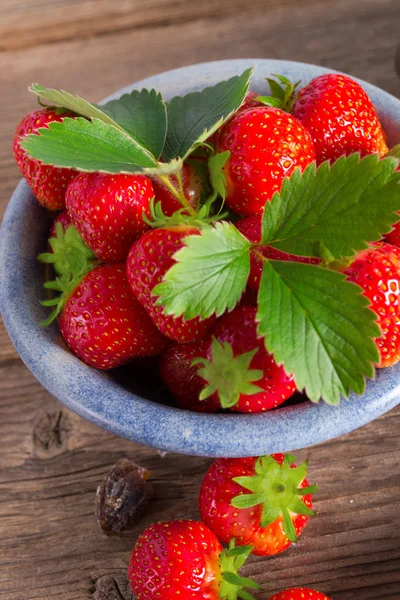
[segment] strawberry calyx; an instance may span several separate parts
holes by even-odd
[[[231,539],[228,548],[223,550],[220,557],[221,575],[221,583],[219,593],[220,600],[236,600],[239,598],[243,600],[255,600],[254,596],[244,588],[259,590],[261,586],[256,582],[248,578],[239,575],[238,571],[243,565],[253,550],[253,546],[235,546],[235,540]]]
[[[315,512],[310,509],[304,502],[302,497],[317,492],[318,486],[314,484],[304,487],[299,487],[307,476],[308,460],[296,467],[290,466],[295,462],[295,458],[291,454],[286,454],[281,465],[271,455],[260,457],[255,464],[255,475],[232,478],[232,480],[251,492],[251,494],[241,494],[232,498],[231,505],[239,509],[246,509],[262,504],[262,512],[260,527],[265,528],[280,517],[282,517],[284,533],[291,542],[296,542],[297,538],[292,516],[298,515],[315,516]]]
[[[256,369],[250,369],[250,364],[258,349],[258,347],[248,352],[234,356],[232,347],[230,343],[226,341],[221,343],[214,336],[211,347],[211,359],[200,357],[192,360],[192,366],[198,365],[202,365],[198,370],[198,375],[202,377],[207,383],[207,384],[200,394],[199,400],[205,400],[217,392],[221,405],[221,407],[225,409],[236,405],[241,394],[248,395],[252,395],[263,390],[252,382],[260,380],[263,376],[262,370]]]
[[[276,74],[271,75],[279,81],[270,78],[266,78],[271,90],[271,95],[267,96],[260,96],[256,98],[256,100],[268,106],[279,108],[287,112],[290,112],[296,100],[296,90],[301,82],[300,80],[293,84],[289,79],[282,75]]]
[[[222,219],[226,218],[226,213],[222,213],[218,215],[210,215],[210,205],[205,204],[199,208],[199,210],[193,214],[188,214],[187,209],[183,207],[169,216],[165,215],[162,209],[162,202],[155,202],[155,198],[152,198],[150,202],[150,220],[147,216],[143,214],[142,218],[146,224],[153,228],[166,228],[181,225],[201,227]]]
[[[96,256],[88,247],[83,240],[74,226],[70,224],[65,230],[60,222],[55,223],[55,236],[49,238],[48,242],[52,252],[47,252],[39,254],[37,258],[39,262],[51,264],[58,275],[65,275],[70,271],[71,267],[68,257],[77,249],[87,261],[93,261],[97,260]]]
[[[42,306],[53,307],[53,310],[47,319],[41,321],[40,325],[45,326],[54,321],[61,312],[66,302],[86,274],[100,264],[96,256],[86,245],[78,233],[75,227],[71,225],[64,230],[60,222],[55,224],[56,236],[49,238],[49,242],[52,252],[40,253],[37,258],[39,262],[52,265],[56,275],[55,279],[44,283],[43,287],[48,290],[52,290],[60,294],[41,302]]]

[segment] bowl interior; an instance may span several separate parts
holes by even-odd
[[[154,376],[153,362],[144,360],[110,374],[97,371],[83,364],[67,350],[55,324],[43,330],[38,324],[47,312],[40,304],[45,269],[35,259],[45,246],[50,223],[49,215],[39,206],[25,182],[21,181],[13,194],[2,225],[0,244],[0,304],[7,330],[21,357],[32,372],[51,393],[77,413],[117,435],[160,449],[205,456],[245,456],[293,450],[333,438],[365,424],[397,404],[400,397],[400,365],[378,372],[376,380],[369,382],[363,398],[352,396],[338,407],[307,402],[297,403],[261,415],[203,415],[174,408],[159,378]],[[152,77],[121,90],[109,98],[114,98],[133,89],[154,88],[162,92],[165,98],[198,90],[240,73],[251,65],[257,65],[251,87],[258,93],[266,93],[265,77],[273,73],[281,73],[292,79],[301,79],[305,83],[317,75],[329,71],[321,67],[291,62],[247,59],[194,65]],[[386,131],[390,146],[400,141],[400,101],[372,85],[361,82],[373,101]]]

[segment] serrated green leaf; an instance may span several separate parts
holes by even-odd
[[[112,100],[105,104],[96,107],[106,114],[115,122],[119,125],[145,148],[152,153],[155,158],[159,158],[163,149],[166,137],[167,127],[167,120],[166,107],[161,94],[153,90],[142,89],[141,91],[135,90],[128,94],[125,94],[116,100]]]
[[[292,254],[303,256],[318,256],[318,245],[320,244],[335,258],[350,257],[357,251],[367,247],[367,242],[379,240],[381,235],[390,231],[391,225],[399,220],[397,213],[400,209],[400,173],[394,173],[398,162],[394,159],[380,159],[375,155],[370,155],[360,160],[358,152],[348,157],[342,156],[332,166],[324,162],[317,171],[314,163],[308,166],[302,174],[298,168],[290,178],[284,180],[280,193],[276,193],[265,208],[262,225],[262,243]]]
[[[247,69],[242,75],[233,77],[201,91],[188,94],[182,97],[178,96],[171,99],[167,104],[168,126],[167,137],[163,154],[164,161],[168,161],[178,157],[184,159],[200,144],[208,139],[241,105],[247,93],[253,69]]]
[[[373,365],[379,362],[378,350],[372,338],[379,337],[380,331],[375,322],[376,316],[368,307],[368,301],[361,293],[361,288],[347,281],[341,273],[313,265],[287,261],[269,261],[264,264],[258,299],[259,334],[265,337],[267,350],[273,354],[278,364],[284,364],[287,373],[293,373],[298,390],[304,389],[311,400],[316,402],[321,398],[331,404],[338,404],[341,395],[347,397],[352,390],[361,395],[365,387],[365,377],[372,377],[374,373]]]
[[[95,118],[102,122],[113,126],[123,131],[123,127],[119,125],[107,114],[99,107],[81,98],[66,91],[46,88],[38,84],[32,84],[28,90],[39,97],[50,102],[55,105],[65,108],[81,116],[91,119]]]
[[[184,239],[185,246],[174,255],[176,262],[165,275],[163,282],[154,288],[153,293],[158,296],[157,304],[164,306],[165,313],[177,316],[183,315],[189,320],[199,316],[204,319],[215,313],[217,317],[227,310],[232,310],[240,299],[246,285],[250,270],[250,243],[233,225],[226,222],[220,222],[212,226],[204,227],[198,235],[191,235]]]
[[[211,185],[213,190],[216,194],[220,195],[223,201],[225,200],[226,196],[226,178],[223,169],[226,163],[230,156],[230,151],[226,151],[224,152],[215,154],[210,156],[208,160],[208,165],[210,180]]]
[[[22,146],[30,156],[39,160],[45,164],[55,165],[59,167],[74,168],[81,171],[93,172],[100,171],[108,173],[138,173],[157,168],[157,164],[154,158],[134,140],[124,132],[95,118],[91,121],[81,118],[66,118],[61,122],[52,122],[47,127],[38,129],[39,135],[33,134],[28,135],[22,142]]]

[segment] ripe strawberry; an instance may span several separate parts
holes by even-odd
[[[217,153],[229,150],[231,154],[224,167],[227,184],[227,205],[237,213],[242,215],[261,214],[266,202],[270,200],[275,191],[279,191],[284,178],[290,176],[296,167],[304,168],[315,159],[314,145],[311,136],[299,121],[287,113],[277,108],[267,107],[260,107],[241,111],[226,124],[218,138]]]
[[[155,355],[161,353],[167,341],[156,328],[141,305],[132,295],[125,272],[124,264],[97,267],[87,274],[77,286],[66,302],[61,314],[59,325],[63,337],[74,354],[87,364],[100,369],[110,369],[121,365],[134,358]]]
[[[68,186],[66,194],[66,203],[67,209],[76,228],[86,243],[102,262],[113,263],[125,260],[132,244],[138,238],[148,229],[148,225],[143,221],[143,216],[150,217],[150,201],[154,194],[150,179],[142,175],[130,175],[120,174],[114,175],[99,173],[81,173]]]
[[[276,407],[293,395],[297,389],[292,376],[285,373],[283,366],[278,366],[272,355],[266,351],[263,339],[257,336],[256,307],[248,306],[238,306],[231,313],[227,313],[220,318],[212,329],[206,357],[200,357],[198,363],[203,366],[199,369],[198,374],[208,384],[201,394],[201,398],[206,398],[216,392],[219,398],[219,402],[222,408],[228,408],[234,412],[251,413],[264,412]]]
[[[358,253],[353,262],[344,271],[349,280],[357,284],[363,289],[363,293],[370,301],[370,307],[377,315],[377,322],[381,329],[382,333],[381,337],[375,340],[380,353],[380,367],[392,366],[400,360],[400,306],[399,302],[400,290],[400,249],[384,242],[371,244],[369,248]]]
[[[398,221],[393,227],[391,232],[385,235],[385,240],[389,243],[395,246],[400,247],[400,221]],[[389,152],[387,156],[394,157],[399,160],[399,164],[396,170],[400,172],[400,144],[395,145]]]
[[[252,243],[259,243],[261,240],[261,215],[252,215],[236,221],[235,225],[240,232]],[[318,264],[320,261],[316,258],[295,256],[276,249],[270,246],[260,246],[257,250],[267,258],[274,260],[294,261],[312,264]],[[251,251],[250,258],[251,268],[247,286],[255,292],[258,292],[263,268],[263,262]]]
[[[198,233],[197,229],[183,225],[151,230],[147,232],[137,241],[132,246],[127,261],[127,271],[128,279],[134,295],[145,308],[154,323],[164,335],[178,342],[187,342],[203,338],[215,319],[212,317],[203,321],[198,318],[185,321],[182,316],[177,318],[164,314],[162,306],[157,306],[157,297],[151,293],[153,288],[162,281],[163,277],[175,262],[173,256],[183,245],[183,238]]]
[[[236,572],[244,563],[252,549],[245,546],[241,554],[231,541],[228,549],[223,550],[216,536],[201,522],[186,520],[154,524],[146,529],[140,536],[132,553],[128,573],[132,588],[137,600],[211,600],[236,600],[240,597],[249,600],[255,600],[251,593],[243,591],[245,587],[257,590],[260,586],[253,581],[239,576]]]
[[[313,515],[311,494],[316,491],[317,485],[310,486],[305,478],[308,466],[307,461],[296,468],[294,457],[290,455],[277,454],[270,456],[235,459],[223,458],[215,461],[205,475],[200,491],[199,506],[201,518],[223,543],[234,537],[239,545],[252,545],[254,554],[263,556],[276,554],[286,549],[304,529],[309,517]]]
[[[181,407],[200,412],[214,412],[221,408],[243,413],[262,412],[274,408],[294,394],[296,387],[292,377],[287,376],[282,366],[278,366],[271,355],[266,351],[263,339],[257,338],[256,307],[248,306],[239,306],[230,313],[223,315],[214,326],[209,336],[199,343],[195,343],[182,347],[173,346],[166,351],[160,362],[160,372],[165,384]]]
[[[30,158],[22,147],[21,142],[26,135],[37,132],[41,128],[47,128],[50,122],[60,122],[66,117],[73,117],[72,113],[64,112],[58,115],[55,110],[48,108],[34,111],[25,116],[18,125],[15,131],[13,142],[13,151],[14,157],[23,177],[25,178],[39,202],[41,204],[48,209],[54,211],[62,210],[65,206],[65,192],[68,185],[73,178],[79,173],[75,170],[59,168],[52,166],[46,165],[35,159]]]
[[[348,154],[359,151],[362,155],[377,153],[381,156],[385,155],[388,151],[383,130],[373,105],[367,94],[359,84],[351,78],[344,75],[331,73],[319,76],[315,78],[306,86],[300,90],[292,112],[310,132],[314,141],[317,160],[318,164],[326,160],[334,160],[344,154]]]
[[[199,356],[206,356],[209,345],[209,341],[200,340],[185,344],[174,344],[165,350],[160,359],[159,364],[159,369],[160,375],[165,385],[181,408],[198,412],[211,413],[220,411],[221,406],[216,394],[201,402],[199,397],[207,382],[197,374],[198,366],[192,365],[192,361]]]
[[[268,599],[270,600],[330,600],[326,595],[322,593],[308,588],[301,587],[299,588],[294,588],[288,589],[273,596]]]
[[[190,205],[194,208],[196,208],[201,192],[201,182],[193,167],[185,163],[184,164],[181,173],[183,189],[184,194]],[[170,216],[175,212],[183,208],[182,204],[177,199],[167,187],[159,180],[155,178],[152,181],[155,199],[156,202],[161,202],[161,207],[165,216]],[[178,186],[177,178],[176,175],[171,175],[170,178],[172,184],[176,187]]]

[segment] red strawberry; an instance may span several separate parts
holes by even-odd
[[[128,175],[120,174],[114,175],[99,173],[82,173],[69,185],[66,194],[66,203],[68,211],[75,226],[85,242],[98,257],[103,262],[111,263],[125,260],[132,244],[136,240],[149,228],[143,219],[143,215],[150,219],[150,201],[154,194],[153,188],[150,179],[142,175]]]
[[[206,356],[209,345],[209,341],[200,340],[185,344],[175,344],[166,349],[161,358],[159,364],[159,369],[160,375],[165,385],[181,408],[198,412],[210,413],[219,411],[221,407],[220,403],[215,394],[202,402],[198,399],[207,382],[197,375],[198,366],[192,365],[192,361],[199,356]]]
[[[141,305],[132,295],[126,276],[125,265],[117,264],[109,266],[101,266],[88,273],[82,280],[68,299],[62,311],[59,324],[62,335],[72,351],[85,363],[100,369],[109,369],[119,366],[136,357],[152,356],[161,353],[167,341],[156,328]]]
[[[362,155],[377,153],[381,156],[385,155],[388,150],[386,145],[384,133],[373,105],[367,94],[359,84],[351,78],[344,75],[331,73],[319,76],[315,78],[306,86],[300,90],[292,112],[310,132],[314,141],[316,154],[318,163],[328,160],[335,160],[343,154],[347,155],[359,151]]]
[[[300,587],[302,588],[294,588],[288,589],[273,596],[268,599],[270,600],[330,600],[326,595],[320,592],[306,588]]]
[[[237,572],[251,552],[251,548],[244,548],[240,555],[232,542],[227,550],[223,550],[216,536],[201,522],[186,520],[180,520],[164,523],[157,523],[147,528],[140,536],[132,553],[128,573],[132,588],[137,600],[220,600],[236,600],[240,597],[254,600],[252,595],[244,591],[244,587],[259,589],[259,585],[249,579],[240,577]]]
[[[392,366],[400,360],[400,306],[399,302],[400,290],[400,248],[383,242],[373,244],[367,249],[360,252],[351,264],[344,271],[349,280],[357,284],[363,289],[363,293],[370,301],[370,307],[377,315],[377,322],[381,329],[383,335],[375,341],[380,353],[380,367]]]
[[[224,127],[218,138],[217,151],[222,152],[229,150],[231,154],[224,167],[227,184],[227,205],[236,212],[242,215],[261,214],[266,202],[270,200],[275,191],[279,191],[284,178],[290,176],[296,167],[304,168],[315,159],[314,146],[310,135],[299,121],[287,113],[277,108],[266,107],[243,110],[233,117]]]
[[[190,205],[194,208],[196,208],[201,192],[201,182],[193,167],[185,163],[183,166],[181,173],[183,189],[184,194]],[[177,199],[167,187],[159,180],[155,178],[152,180],[155,198],[155,201],[161,202],[161,207],[165,216],[170,216],[175,212],[183,208],[182,204]],[[171,175],[170,178],[172,184],[176,187],[178,186],[177,178],[176,175]]]
[[[385,240],[389,243],[395,246],[400,247],[400,221],[398,221],[393,227],[392,231],[385,235]],[[387,156],[395,157],[400,160],[400,143],[390,150]],[[396,170],[400,172],[400,161]]]
[[[286,374],[283,367],[277,365],[272,355],[267,352],[265,348],[264,339],[257,336],[256,307],[248,306],[239,306],[233,311],[222,316],[212,329],[206,357],[198,361],[202,366],[197,373],[208,384],[202,395],[217,393],[219,397],[219,402],[222,407],[236,412],[253,413],[263,412],[276,407],[294,394],[296,387],[292,376]]]
[[[165,228],[150,230],[132,245],[127,261],[127,271],[128,279],[134,295],[145,308],[155,324],[164,335],[178,342],[187,342],[203,338],[215,319],[212,317],[203,321],[198,318],[186,321],[181,317],[177,318],[164,314],[163,307],[156,305],[157,297],[151,293],[154,287],[161,282],[166,272],[171,268],[174,263],[173,255],[183,246],[184,237],[198,233],[197,229],[182,225]]]
[[[252,243],[259,243],[261,240],[261,215],[253,215],[240,219],[235,224],[238,230]],[[292,255],[269,246],[258,247],[258,251],[267,258],[275,260],[294,261],[312,264],[317,264],[320,262],[318,258],[303,257]],[[251,268],[248,283],[249,288],[255,292],[258,292],[263,268],[263,263],[261,259],[257,258],[253,251],[250,255]]]
[[[231,312],[222,316],[211,331],[211,335],[201,342],[182,347],[176,346],[169,348],[161,359],[160,370],[163,381],[181,407],[200,412],[214,412],[222,407],[236,412],[249,413],[263,412],[274,408],[294,394],[296,387],[292,377],[287,376],[282,366],[278,366],[271,355],[266,351],[263,339],[257,338],[256,307],[248,306],[239,306]],[[195,358],[199,360],[193,364]]]
[[[72,223],[71,217],[67,211],[68,210],[64,210],[58,214],[54,220],[52,226],[50,230],[50,238],[56,236],[56,229],[57,223],[60,223],[64,232],[65,232]]]
[[[30,158],[22,147],[21,142],[26,135],[37,132],[41,128],[47,128],[50,122],[60,122],[66,117],[70,117],[74,116],[72,113],[64,112],[60,114],[49,108],[45,108],[30,113],[23,118],[17,127],[14,135],[13,146],[13,154],[22,175],[26,180],[39,202],[45,207],[52,211],[61,210],[65,207],[65,192],[68,185],[73,178],[79,173],[75,170],[59,168],[52,166],[46,165],[35,159]]]
[[[254,554],[262,556],[277,554],[288,548],[305,527],[309,517],[313,515],[311,494],[316,491],[317,485],[309,486],[306,479],[307,461],[298,467],[294,464],[294,457],[289,455],[277,454],[271,456],[231,459],[225,458],[216,460],[205,475],[200,492],[199,507],[202,520],[218,537],[223,542],[235,537],[238,544],[252,545]]]

